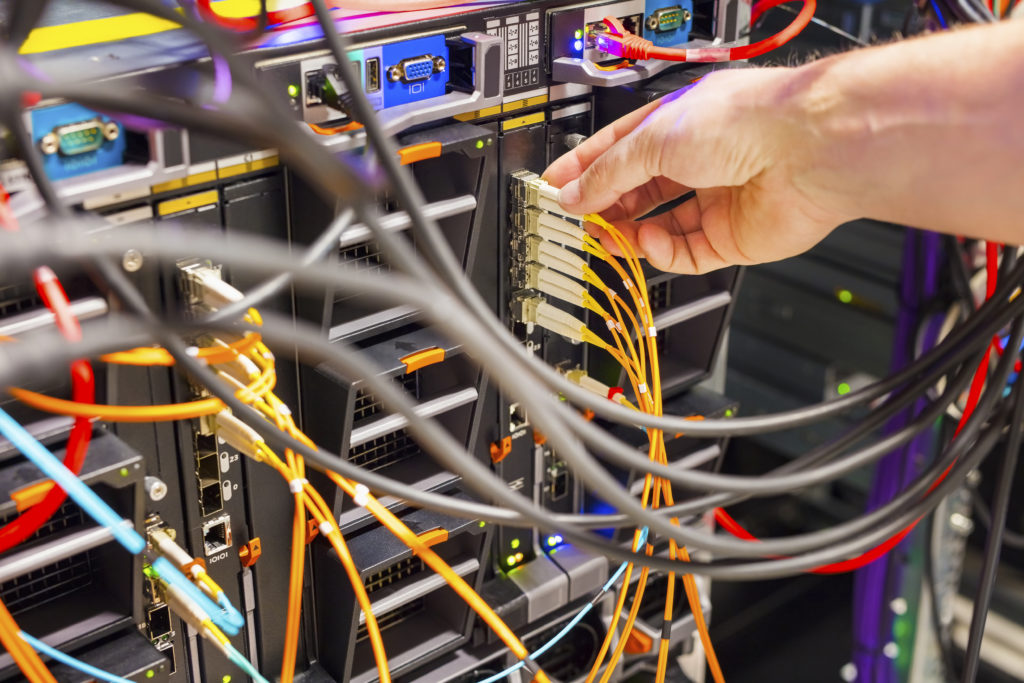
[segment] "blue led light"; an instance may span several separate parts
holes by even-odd
[[[573,44],[574,51],[578,52],[582,51],[583,47],[583,41],[581,40],[575,40]]]

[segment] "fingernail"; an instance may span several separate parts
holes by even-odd
[[[559,203],[566,208],[571,208],[578,204],[580,200],[580,186],[578,180],[572,180],[560,190],[559,197]]]

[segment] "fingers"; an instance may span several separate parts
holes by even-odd
[[[666,203],[690,191],[690,187],[683,185],[663,176],[656,176],[646,183],[624,194],[615,204],[601,212],[602,217],[610,221],[633,219],[646,214]]]
[[[567,183],[577,178],[606,150],[617,141],[634,130],[660,103],[655,101],[620,118],[604,127],[578,146],[565,154],[550,165],[541,176],[555,187],[562,187]]]

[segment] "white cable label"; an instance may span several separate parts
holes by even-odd
[[[650,326],[648,329],[648,334],[650,338],[656,338],[657,336],[657,331],[655,326]]]
[[[297,478],[289,481],[289,489],[292,494],[297,494],[302,492],[307,481],[306,479],[302,478]]]
[[[625,286],[626,290],[630,290],[633,286],[631,281],[629,280],[623,280],[624,288]]]
[[[647,393],[648,389],[646,383],[640,383],[638,387],[637,386],[638,392],[638,393],[642,394]]]
[[[730,59],[730,48],[705,48],[701,49],[686,49],[686,62],[701,62],[705,63],[727,61]]]
[[[606,319],[606,325],[610,331],[614,331],[617,327],[617,323],[613,320],[609,318],[610,319]]]
[[[327,536],[333,531],[334,527],[331,521],[325,520],[319,526],[319,530],[322,535]]]
[[[287,416],[291,416],[292,412],[286,404],[282,403],[277,405],[276,412],[282,415]]]
[[[356,484],[353,500],[359,507],[365,507],[369,499],[369,491],[368,487],[362,484]]]

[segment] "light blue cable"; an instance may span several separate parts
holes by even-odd
[[[596,598],[603,595],[612,588],[626,570],[629,562],[623,562],[603,586],[597,596],[589,602],[554,636],[538,649],[529,655],[529,659],[535,660],[544,654],[555,645],[577,625],[589,612],[593,608]],[[479,682],[480,683],[494,683],[505,678],[525,666],[524,661],[521,660],[503,671]],[[635,546],[637,550],[645,544],[648,536],[648,528],[643,526]]]
[[[122,518],[88,486],[73,473],[54,455],[5,411],[0,408],[0,433],[10,441],[34,465],[58,485],[94,520],[109,531],[118,543],[132,554],[140,554],[146,549],[146,541],[134,528],[131,522]],[[169,583],[173,583],[202,606],[220,628],[231,635],[236,635],[244,623],[244,617],[235,609],[223,610],[185,577],[172,563],[161,557],[154,562],[154,568]]]
[[[146,548],[146,541],[93,491],[86,485],[32,435],[6,412],[0,409],[0,432],[31,462],[58,485],[93,519],[99,524],[109,530],[116,540],[132,554],[139,554]]]
[[[94,678],[112,683],[134,683],[128,679],[109,673],[79,660],[51,646],[23,631],[19,631],[20,637],[36,651],[49,657],[54,660]]]
[[[209,598],[205,593],[189,580],[167,559],[161,555],[152,564],[153,570],[165,581],[187,595],[191,599],[203,610],[220,629],[229,635],[236,635],[244,624],[244,620],[238,612],[232,608],[238,618],[232,618],[230,614],[221,609],[219,605]]]
[[[261,674],[251,662],[242,655],[239,651],[229,644],[225,646],[229,658],[236,666],[249,676],[257,683],[269,683],[269,681],[264,677]]]

